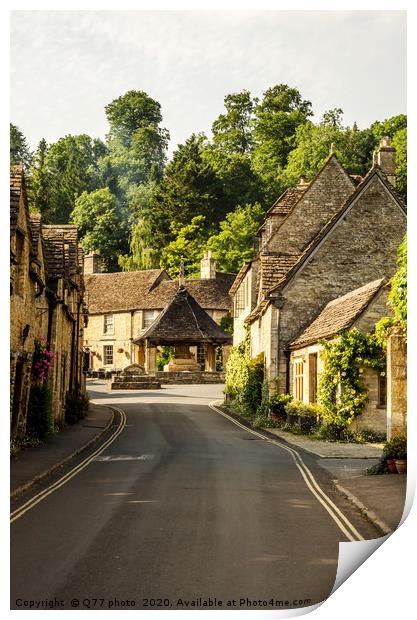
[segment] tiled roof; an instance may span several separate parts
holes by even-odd
[[[14,232],[18,219],[20,198],[22,191],[25,191],[24,184],[23,165],[19,164],[10,166],[10,224],[11,232]]]
[[[42,225],[42,235],[44,239],[45,250],[49,275],[54,278],[58,278],[71,275],[79,272],[78,253],[78,231],[76,225]],[[64,248],[68,244],[68,249]]]
[[[88,292],[89,306],[89,312],[93,314],[144,309],[163,309],[172,299],[178,290],[178,281],[170,280],[163,269],[128,272],[121,272],[105,274],[91,274],[85,276],[85,285]],[[186,280],[186,285],[189,292],[203,308],[229,311],[231,307],[231,299],[229,295],[229,290],[235,278],[234,274],[216,272],[216,278]],[[163,273],[166,277],[161,277]]]
[[[303,346],[323,338],[328,338],[333,336],[342,330],[350,328],[355,321],[363,312],[368,306],[385,283],[385,279],[378,279],[328,303],[317,317],[291,344],[291,348]]]
[[[288,214],[292,209],[296,203],[304,194],[306,190],[309,186],[309,183],[305,183],[295,187],[291,187],[286,190],[277,200],[272,207],[268,213],[277,214]]]
[[[38,257],[38,248],[39,240],[41,232],[41,215],[37,213],[30,213],[30,226],[32,238],[32,257],[36,260]]]
[[[197,344],[203,342],[221,344],[231,342],[232,336],[224,332],[210,316],[203,309],[185,287],[178,289],[170,302],[153,323],[135,342],[146,340],[153,344]]]
[[[379,166],[375,165],[367,174],[349,197],[341,207],[328,221],[307,246],[294,264],[281,279],[274,284],[267,293],[269,293],[283,287],[292,277],[304,263],[310,255],[333,227],[343,216],[353,202],[372,178],[373,176],[377,175],[396,200],[402,209],[406,212],[406,204],[395,188],[389,182],[386,176]]]

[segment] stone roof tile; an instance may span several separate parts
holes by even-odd
[[[333,300],[327,304],[317,317],[291,344],[291,348],[295,348],[316,342],[319,339],[332,337],[342,330],[349,329],[357,319],[369,305],[376,295],[381,289],[385,283],[385,279],[383,278],[369,283],[342,296]]]

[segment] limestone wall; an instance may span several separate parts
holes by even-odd
[[[388,337],[387,350],[387,432],[388,438],[402,433],[406,433],[407,425],[407,350],[406,341],[403,333],[400,328],[395,328]]]

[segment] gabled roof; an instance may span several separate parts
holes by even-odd
[[[320,339],[329,338],[334,336],[341,331],[351,328],[360,315],[364,312],[385,284],[386,280],[383,278],[374,281],[365,285],[329,302],[311,324],[290,344],[290,348],[299,348],[318,341]]]
[[[229,290],[229,295],[232,296],[235,294],[240,285],[249,269],[251,265],[251,262],[247,262],[249,263],[244,263],[235,278],[232,285]]]
[[[76,225],[42,225],[42,235],[44,239],[44,244],[48,270],[49,275],[53,278],[67,277],[80,272],[78,253],[78,230]]]
[[[26,193],[23,168],[22,164],[10,165],[10,229],[11,233],[14,233],[18,222],[20,199],[23,192],[24,195],[26,208],[28,213],[26,197]]]
[[[354,202],[366,188],[374,176],[377,176],[391,194],[402,210],[406,213],[406,206],[404,201],[395,189],[389,182],[385,174],[378,165],[374,165],[355,190],[342,206],[312,240],[310,244],[305,249],[291,269],[289,269],[283,278],[267,291],[267,295],[283,289],[286,285],[305,263],[314,251],[334,227],[344,216]]]
[[[136,343],[146,340],[155,345],[196,344],[206,342],[214,344],[222,344],[231,342],[232,336],[224,332],[217,324],[203,309],[185,287],[178,289],[170,302],[153,323],[139,338],[133,341]]]
[[[41,215],[38,213],[30,213],[30,226],[32,238],[32,258],[36,260],[38,257],[38,251],[39,241],[41,234]]]
[[[171,280],[163,269],[95,274],[85,275],[85,285],[88,292],[90,314],[97,314],[135,310],[161,310],[171,301],[178,289],[178,282]],[[235,278],[234,274],[216,272],[216,278],[186,280],[186,286],[189,292],[203,308],[213,310],[222,310],[229,311],[231,307],[231,300],[229,294],[229,290]]]

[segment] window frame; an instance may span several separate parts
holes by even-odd
[[[112,344],[107,344],[103,345],[103,365],[106,366],[112,366],[114,363],[114,345]],[[107,361],[109,358],[109,350],[111,350],[111,361]]]
[[[293,366],[293,391],[295,400],[303,401],[304,393],[304,360],[300,357],[294,359]]]
[[[115,326],[114,323],[114,313],[105,313],[103,316],[103,334],[108,335],[113,335]],[[107,321],[110,316],[111,317],[111,321],[110,326],[107,322]]]

